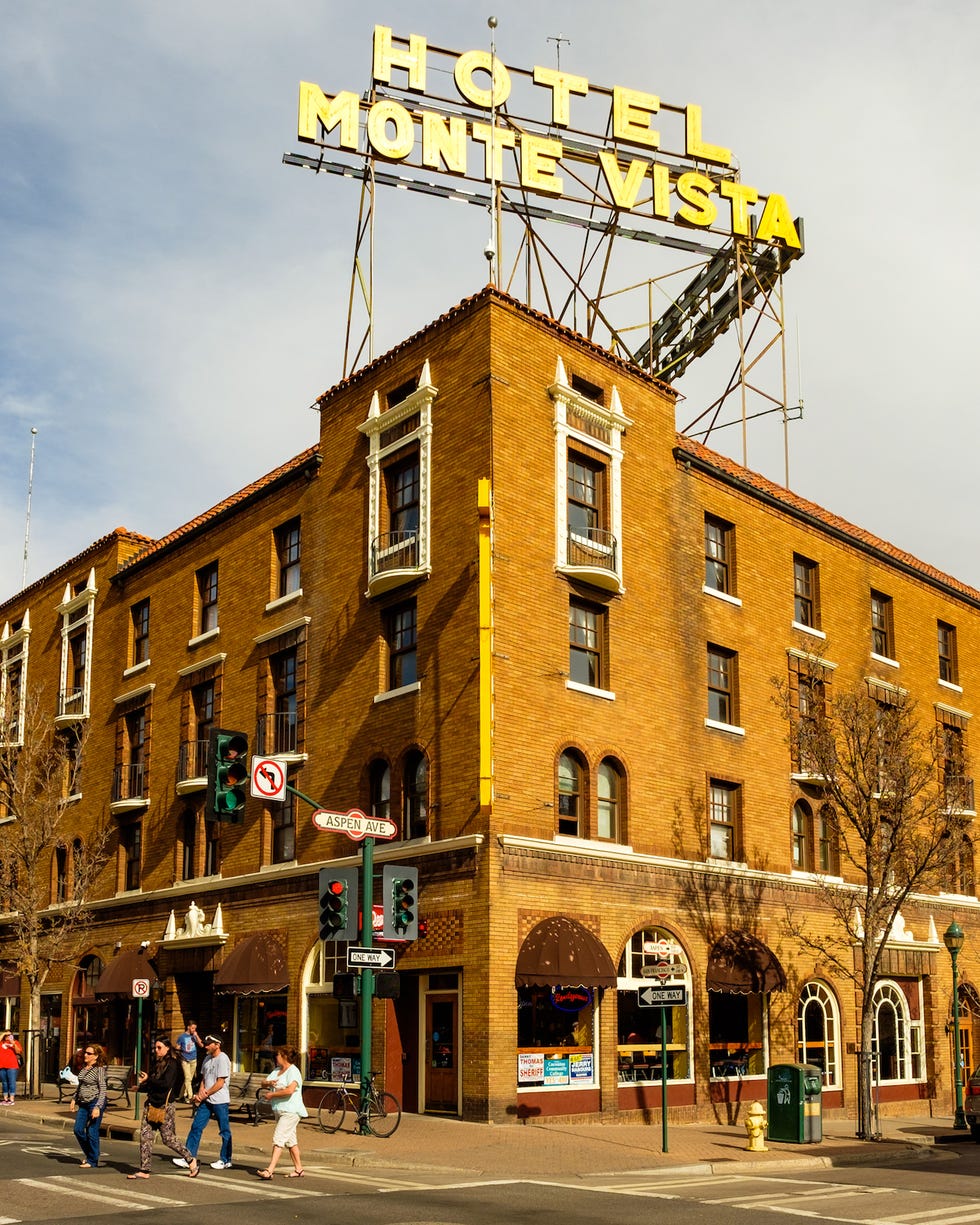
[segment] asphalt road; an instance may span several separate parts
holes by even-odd
[[[120,1139],[104,1142],[104,1165],[96,1171],[79,1169],[80,1154],[70,1133],[0,1115],[0,1224],[73,1222],[106,1217],[117,1223],[146,1225],[148,1211],[165,1212],[166,1225],[226,1225],[232,1212],[236,1225],[267,1225],[285,1221],[302,1225],[499,1225],[526,1221],[541,1225],[588,1225],[613,1220],[618,1225],[650,1225],[651,1219],[675,1225],[746,1225],[752,1219],[797,1216],[849,1225],[980,1225],[980,1146],[966,1145],[879,1170],[870,1166],[763,1173],[737,1167],[723,1176],[680,1170],[519,1181],[462,1179],[446,1171],[352,1168],[327,1161],[308,1163],[305,1179],[262,1182],[255,1177],[256,1157],[221,1173],[205,1168],[195,1181],[171,1165],[168,1152],[154,1156],[153,1178],[132,1182],[123,1176],[135,1167],[136,1145]]]

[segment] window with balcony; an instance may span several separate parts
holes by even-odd
[[[556,564],[560,572],[608,591],[622,590],[622,443],[626,428],[632,423],[623,414],[617,389],[613,386],[607,407],[604,391],[575,374],[569,380],[561,357],[557,358],[555,380],[548,391],[555,405],[557,507],[556,528]]]
[[[938,678],[944,683],[958,688],[958,665],[956,635],[956,627],[940,620],[937,624],[938,658]]]
[[[397,690],[418,683],[417,657],[418,646],[417,631],[417,601],[413,599],[388,608],[383,614],[384,636],[387,649],[387,681],[389,690]]]
[[[405,757],[403,777],[403,814],[402,837],[406,839],[422,838],[428,836],[428,764],[425,754],[419,750],[414,750]]]
[[[23,744],[24,730],[23,696],[26,684],[30,631],[29,614],[25,613],[21,621],[11,626],[10,622],[5,623],[0,643],[0,746],[15,747]]]
[[[93,569],[86,583],[67,584],[59,611],[62,620],[61,631],[62,642],[58,713],[58,720],[66,722],[88,718],[90,712],[91,664],[89,647],[94,621],[94,610],[97,593]]]
[[[735,652],[716,645],[709,644],[707,648],[707,718],[710,723],[737,727],[738,717],[737,688],[737,656]]]
[[[430,494],[432,406],[437,393],[426,361],[417,384],[402,384],[388,393],[383,410],[379,393],[375,391],[366,421],[359,428],[369,441],[370,526],[368,552],[369,593],[375,595],[430,572]]]
[[[216,632],[219,627],[218,611],[219,577],[218,562],[214,561],[198,570],[196,574],[197,604],[198,612],[196,634],[200,636]]]
[[[707,513],[704,518],[704,552],[705,556],[704,577],[704,586],[707,591],[735,596],[735,532],[734,525]]]
[[[306,753],[305,738],[307,651],[306,635],[309,618],[305,617],[279,630],[261,636],[256,642],[264,659],[264,672],[260,676],[263,694],[259,709],[257,744],[259,754],[287,756],[300,761]]]
[[[819,579],[819,567],[816,563],[798,554],[793,555],[794,601],[794,622],[797,626],[808,630],[819,631],[820,626]]]
[[[131,646],[131,667],[139,667],[150,662],[150,599],[144,599],[133,605],[131,609],[131,625],[132,629]]]
[[[741,787],[736,783],[714,778],[709,780],[708,795],[708,814],[709,818],[708,847],[710,858],[732,862],[741,860]]]
[[[608,666],[606,662],[606,610],[573,597],[569,603],[569,683],[593,689],[609,689]]]
[[[275,587],[275,598],[280,599],[301,592],[301,519],[297,517],[275,528],[274,538],[277,573]]]
[[[115,764],[110,808],[116,815],[130,810],[145,807],[149,802],[150,720],[150,702],[154,685],[148,685],[117,698]]]
[[[892,598],[872,590],[870,599],[872,643],[872,653],[880,658],[892,661],[896,658],[895,649]]]

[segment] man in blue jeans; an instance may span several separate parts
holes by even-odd
[[[211,1168],[217,1170],[231,1169],[232,1165],[232,1134],[229,1122],[230,1093],[228,1084],[231,1073],[230,1059],[221,1049],[221,1037],[208,1034],[204,1040],[205,1055],[201,1067],[202,1081],[199,1089],[192,1099],[192,1103],[196,1108],[185,1146],[196,1158],[201,1137],[209,1121],[213,1118],[217,1121],[221,1140],[221,1150],[218,1160],[211,1163]],[[173,1158],[175,1165],[186,1167],[189,1163],[183,1158]]]

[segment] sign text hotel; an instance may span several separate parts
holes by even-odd
[[[549,118],[535,132],[416,105],[426,99],[427,39],[416,34],[396,42],[389,27],[377,26],[374,31],[373,80],[376,85],[392,85],[392,72],[405,73],[411,106],[390,96],[367,100],[348,90],[329,96],[313,83],[300,83],[298,137],[305,142],[324,145],[329,134],[335,147],[347,153],[364,153],[459,177],[472,177],[560,199],[567,192],[562,160],[587,160],[589,149],[599,172],[598,201],[607,207],[689,227],[708,229],[800,249],[802,243],[785,197],[776,193],[765,194],[734,177],[732,151],[704,139],[700,106],[666,107],[656,95],[627,87],[591,87],[587,78],[556,68],[535,67],[529,77],[550,109]],[[505,105],[512,92],[512,71],[488,51],[472,50],[455,56],[453,75],[457,91],[466,104],[486,111],[488,118]],[[576,105],[591,93],[609,97],[608,134],[588,137],[590,145],[566,135],[567,148],[559,128],[582,135],[575,125]],[[683,151],[671,162],[661,160],[661,123],[674,118],[683,122]],[[516,157],[517,169],[504,174]]]

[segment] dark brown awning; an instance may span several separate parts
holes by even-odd
[[[158,979],[156,968],[143,948],[138,950],[122,950],[106,965],[95,986],[95,997],[116,996],[132,997],[132,985],[134,980],[143,979],[153,982]]]
[[[0,997],[4,998],[11,997],[20,997],[21,993],[21,979],[19,974],[8,970],[4,970],[0,972]]]
[[[734,931],[722,936],[714,945],[709,956],[706,979],[707,990],[734,994],[763,994],[786,988],[786,976],[778,960],[768,947],[759,939],[744,931]]]
[[[563,986],[614,987],[617,980],[616,969],[607,951],[600,941],[580,923],[565,916],[553,916],[537,924],[525,938],[518,955],[515,974],[515,986]]]
[[[289,983],[285,953],[279,941],[269,933],[260,933],[246,938],[234,947],[215,975],[214,988],[217,993],[244,995],[287,991]]]

